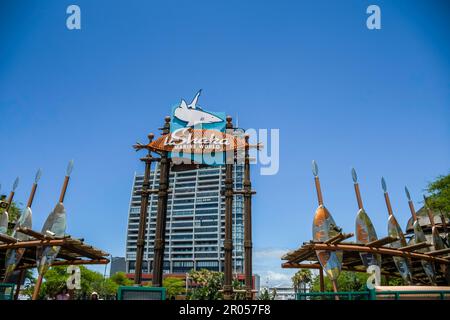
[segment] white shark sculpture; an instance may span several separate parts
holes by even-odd
[[[180,106],[175,109],[174,116],[183,122],[187,122],[186,126],[189,127],[200,124],[206,124],[222,122],[222,119],[210,113],[204,111],[200,109],[198,109],[196,105],[201,92],[201,89],[196,95],[191,103],[192,104],[187,105],[186,101],[182,98]]]

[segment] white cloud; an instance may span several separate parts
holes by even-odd
[[[291,276],[298,270],[292,269],[282,269],[281,266],[282,262],[281,257],[289,251],[288,249],[278,248],[259,248],[254,250],[253,257],[254,269],[254,273],[256,273],[260,276],[261,286],[277,286],[284,285],[291,286]]]
[[[281,263],[281,257],[289,251],[287,249],[273,248],[265,248],[263,249],[259,249],[255,250],[253,255],[255,259],[274,258],[278,259]]]

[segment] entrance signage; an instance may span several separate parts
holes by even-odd
[[[246,143],[242,135],[234,134],[234,130],[225,130],[226,124],[226,117],[224,112],[217,112],[205,111],[197,105],[201,90],[195,96],[191,103],[188,104],[183,98],[179,104],[173,107],[170,122],[170,132],[161,136],[147,145],[150,148],[155,151],[164,151],[168,152],[168,156],[176,164],[217,165],[222,165],[226,163],[227,153],[230,153],[232,159],[235,151],[244,151]]]
[[[189,128],[214,130],[224,132],[226,123],[226,116],[224,112],[216,112],[206,111],[197,105],[201,90],[200,90],[189,105],[182,99],[180,104],[173,107],[171,120],[170,131],[173,132],[179,129],[188,127]]]

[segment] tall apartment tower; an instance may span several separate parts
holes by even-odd
[[[164,263],[164,273],[185,273],[191,270],[209,269],[215,271],[223,271],[224,259],[223,245],[225,222],[225,198],[220,192],[224,188],[225,174],[225,166],[213,166],[190,170],[170,173],[169,188],[172,192],[168,195],[168,203],[165,252]],[[136,244],[137,240],[140,209],[140,196],[134,193],[142,188],[143,176],[135,174],[131,196],[128,221],[126,251],[126,263],[127,273],[134,273],[136,258]],[[233,206],[233,273],[243,273],[244,243],[243,208],[244,201],[242,195],[235,195]],[[146,240],[144,249],[143,274],[152,273],[153,249],[155,235],[157,204],[157,195],[152,194],[149,199],[149,203]],[[234,165],[234,189],[242,189],[243,179],[243,165]],[[159,184],[159,170],[157,166],[151,175],[150,189],[157,189]]]

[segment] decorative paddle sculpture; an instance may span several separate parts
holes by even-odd
[[[355,226],[356,230],[356,239],[358,243],[366,244],[373,241],[378,240],[377,236],[376,231],[372,223],[370,218],[364,210],[358,182],[356,172],[354,168],[352,168],[352,180],[353,178],[355,192],[359,210],[358,211],[356,218]],[[371,265],[376,265],[381,267],[381,256],[379,255],[367,252],[360,252],[360,256],[363,263],[367,268]]]
[[[424,205],[427,211],[428,216],[432,227],[432,240],[433,250],[441,250],[446,249],[446,247],[443,240],[440,235],[439,231],[435,223],[434,219],[434,215],[430,207],[429,207],[427,199],[424,194],[423,199],[424,197]],[[450,274],[448,266],[444,264],[440,264],[439,268],[441,272],[446,276],[447,282],[450,282]]]
[[[416,244],[425,242],[426,244],[427,240],[418,220],[417,215],[408,189],[405,185],[405,191],[408,201],[409,206],[413,220],[414,240]],[[431,284],[435,285],[436,276],[433,264],[425,260],[421,260],[422,266]],[[424,252],[430,252],[429,246],[418,250],[418,251],[423,253]]]
[[[7,201],[7,205],[4,211],[0,216],[0,233],[6,234],[8,229],[9,217],[8,211],[13,201],[15,193],[16,188],[17,189],[19,182],[19,178],[17,177],[14,182],[13,186]]]
[[[312,169],[315,181],[315,185],[317,193],[319,207],[316,210],[313,222],[313,238],[314,242],[325,242],[341,233],[341,229],[336,224],[332,216],[323,204],[323,200],[318,173],[318,168],[317,164],[314,160],[312,163]],[[343,256],[343,251],[332,251],[318,250],[316,253],[318,259],[323,269],[332,283],[334,291],[338,292],[337,283],[337,279],[341,271]],[[337,301],[339,299],[337,295],[336,297]]]
[[[387,189],[386,183],[384,178],[382,176],[381,182],[387,208],[389,214],[388,223],[388,236],[393,238],[397,238],[398,240],[391,243],[390,246],[394,248],[399,248],[403,247],[407,245],[406,240],[402,231],[395,217],[394,217]],[[395,262],[396,267],[404,281],[408,284],[412,284],[412,277],[411,273],[409,269],[408,262],[405,258],[393,256],[394,264]]]
[[[42,229],[42,234],[51,236],[62,237],[65,235],[66,225],[66,211],[63,204],[73,166],[73,160],[71,160],[68,165],[62,189],[60,195],[59,201],[47,218]],[[39,275],[35,287],[32,299],[36,300],[38,297],[43,277],[49,267],[55,260],[60,250],[61,246],[49,246],[42,248],[41,246],[37,251],[37,266]]]
[[[32,229],[32,212],[31,208],[34,198],[37,187],[38,182],[40,179],[43,172],[39,169],[36,174],[35,178],[27,204],[25,211],[23,213],[18,219],[12,233],[13,237],[20,241],[25,241],[29,239],[29,236],[17,231],[21,228],[25,228]],[[27,248],[18,248],[16,249],[11,249],[7,250],[5,260],[5,267],[6,269],[4,278],[4,282],[7,282],[8,277],[12,274],[16,267],[19,263],[23,255]]]

